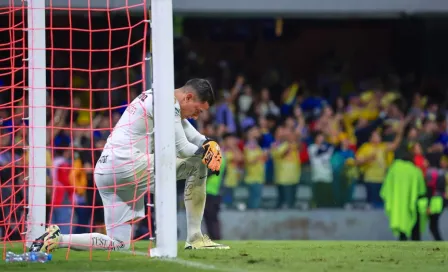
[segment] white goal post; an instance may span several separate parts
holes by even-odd
[[[177,207],[176,184],[176,161],[174,127],[174,64],[173,41],[173,19],[172,0],[151,0],[151,28],[152,50],[152,71],[153,79],[152,86],[154,93],[154,125],[155,147],[155,203],[156,217],[155,221],[156,229],[156,248],[151,250],[151,256],[160,257],[177,257]]]
[[[29,0],[23,3],[27,3],[27,37],[28,42],[27,53],[27,59],[22,60],[28,63],[28,119],[29,123],[28,146],[29,157],[28,164],[28,176],[25,180],[28,184],[27,201],[26,238],[26,245],[30,246],[33,240],[40,236],[45,231],[46,213],[46,116],[46,64],[45,1],[37,0]]]

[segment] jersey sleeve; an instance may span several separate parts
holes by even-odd
[[[147,117],[152,118],[153,118],[153,100],[152,89],[148,91],[143,93],[139,96],[140,101],[144,102],[143,103],[143,108],[145,113]]]
[[[185,132],[183,127],[182,120],[180,114],[180,109],[177,104],[175,107],[175,139],[176,153],[179,158],[186,158],[194,156],[196,151],[198,150],[198,146],[192,143],[188,140]]]
[[[199,147],[206,141],[206,137],[198,132],[188,120],[184,119],[183,118],[182,123],[183,129],[187,138],[189,142]]]

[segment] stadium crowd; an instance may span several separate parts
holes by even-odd
[[[269,97],[269,89],[264,89],[257,95],[253,95],[250,85],[245,83],[243,77],[238,77],[233,88],[217,106],[213,117],[204,116],[197,125],[204,134],[220,138],[227,158],[226,169],[222,182],[224,189],[224,203],[232,203],[232,191],[239,186],[247,186],[249,190],[247,208],[260,208],[261,188],[267,184],[274,184],[278,189],[277,209],[285,205],[293,209],[298,185],[303,183],[312,186],[312,208],[340,207],[349,202],[352,195],[352,184],[363,183],[367,191],[367,202],[373,207],[381,208],[380,188],[389,167],[395,157],[403,157],[406,152],[414,154],[416,163],[425,172],[428,167],[446,168],[445,156],[447,138],[445,115],[439,109],[439,104],[416,92],[408,110],[399,92],[376,86],[343,97],[339,96],[333,101],[314,94],[306,95],[306,88],[299,83],[293,83],[284,89],[281,104],[277,105]]]
[[[365,189],[367,207],[383,208],[380,191],[388,169],[395,158],[411,154],[414,162],[425,174],[431,169],[437,169],[437,175],[448,177],[448,133],[445,105],[423,89],[415,91],[413,79],[392,74],[354,81],[343,67],[336,67],[331,61],[316,79],[287,80],[275,73],[258,82],[234,71],[225,61],[220,62],[210,75],[206,73],[196,52],[176,46],[176,85],[182,84],[190,77],[209,76],[216,92],[217,103],[196,121],[190,121],[204,135],[218,139],[224,154],[222,170],[219,176],[210,176],[207,185],[207,204],[226,208],[253,209],[344,208],[353,203],[354,189],[358,185]],[[47,175],[49,207],[54,207],[49,218],[53,223],[70,222],[73,217],[79,226],[73,232],[89,232],[88,225],[103,226],[102,202],[94,187],[92,170],[111,131],[126,106],[142,90],[140,66],[114,70],[109,74],[105,72],[87,75],[76,71],[70,73],[62,69],[50,74],[51,87],[48,94],[47,128]],[[0,110],[1,133],[0,138],[0,178],[2,186],[2,203],[24,201],[18,196],[11,199],[12,184],[23,189],[24,180],[27,162],[24,137],[22,127],[26,125],[24,105],[25,97],[15,98],[13,108],[8,100],[12,95],[1,95],[0,105],[11,105]],[[114,91],[73,91],[69,96],[63,88],[102,90],[113,87]],[[57,67],[66,67],[65,59],[59,55]],[[7,205],[3,205],[3,219],[9,213]],[[432,179],[428,177],[428,187],[435,187]],[[112,67],[125,67],[118,60]],[[205,219],[213,214],[206,209]],[[241,197],[240,191],[248,192],[246,196]],[[73,214],[72,203],[77,204]],[[13,157],[18,162],[12,165]],[[62,232],[68,231],[61,225]],[[179,193],[183,189],[180,182]]]
[[[438,103],[418,93],[414,93],[408,108],[401,94],[394,90],[387,90],[376,84],[344,96],[336,96],[334,100],[326,99],[316,91],[310,92],[303,82],[293,82],[283,90],[281,104],[271,100],[269,88],[255,91],[243,76],[238,76],[233,87],[228,91],[217,90],[221,98],[209,113],[204,112],[200,119],[193,123],[203,134],[220,140],[225,160],[222,173],[218,178],[212,177],[207,188],[209,195],[222,195],[223,204],[230,208],[236,207],[234,193],[237,188],[244,187],[249,191],[245,205],[249,209],[263,208],[263,189],[277,187],[277,200],[275,208],[296,208],[296,193],[307,186],[312,188],[311,208],[342,207],[350,202],[354,184],[363,184],[367,192],[367,202],[374,208],[382,208],[380,190],[388,169],[395,156],[402,157],[404,153],[412,153],[416,164],[425,172],[428,168],[448,169],[448,163],[446,158],[448,138],[445,116]],[[78,224],[89,225],[81,220],[90,220],[89,208],[82,208],[82,205],[102,206],[98,195],[94,196],[92,168],[98,158],[113,125],[118,121],[123,107],[117,109],[110,114],[106,113],[90,116],[91,112],[82,108],[82,97],[74,97],[73,111],[60,109],[49,115],[47,139],[48,148],[48,183],[56,186],[51,199],[53,205],[69,204],[74,201],[79,205],[76,209]],[[6,170],[11,168],[11,132],[14,127],[13,119],[2,109],[3,122],[2,127],[1,179],[3,185],[13,177],[24,177]],[[53,210],[52,220],[66,222],[72,217],[71,207],[61,207]],[[13,139],[17,142],[22,141],[18,129]],[[97,221],[102,221],[101,209],[97,209]],[[17,122],[21,123],[22,116],[16,111]],[[14,148],[15,156],[21,157],[20,150]],[[132,90],[129,98],[136,96],[137,92]],[[16,110],[23,110],[17,105]]]

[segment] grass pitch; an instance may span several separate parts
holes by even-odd
[[[308,271],[312,272],[321,271],[361,271],[365,272],[392,271],[444,271],[448,262],[447,256],[448,244],[441,242],[377,242],[301,241],[222,241],[231,246],[232,250],[188,251],[183,251],[183,243],[179,243],[179,258],[172,260],[160,260],[144,256],[148,249],[148,242],[140,242],[135,245],[135,250],[138,254],[111,252],[81,252],[71,250],[68,255],[66,250],[60,250],[53,253],[53,260],[47,264],[30,263],[6,264],[3,259],[0,263],[0,271],[135,271],[173,271],[177,272],[192,271],[217,271],[232,272],[255,271]],[[16,244],[13,246],[9,245],[6,250],[20,252],[22,247]]]

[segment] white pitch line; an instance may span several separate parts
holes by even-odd
[[[172,258],[174,259],[168,258],[154,258],[154,260],[157,260],[166,262],[170,262],[179,264],[191,267],[193,267],[205,270],[221,270],[216,267],[217,266],[212,265],[202,264],[202,263],[185,260],[177,258]],[[134,253],[137,255],[144,256],[148,256],[148,253],[138,251],[134,251],[134,252],[129,251],[130,254]]]
[[[222,270],[213,265],[209,265],[197,262],[185,260],[177,258],[172,259],[164,258],[155,258],[155,260],[159,260],[165,262],[169,262],[178,264],[190,267],[193,267],[205,270]]]
[[[155,260],[166,262],[174,263],[185,266],[192,267],[204,270],[212,270],[230,272],[246,272],[243,270],[238,270],[222,268],[219,268],[213,265],[203,264],[203,263],[186,260],[178,258],[152,258]],[[148,256],[148,253],[137,251],[121,251],[124,253],[131,254],[135,254],[141,256]]]

